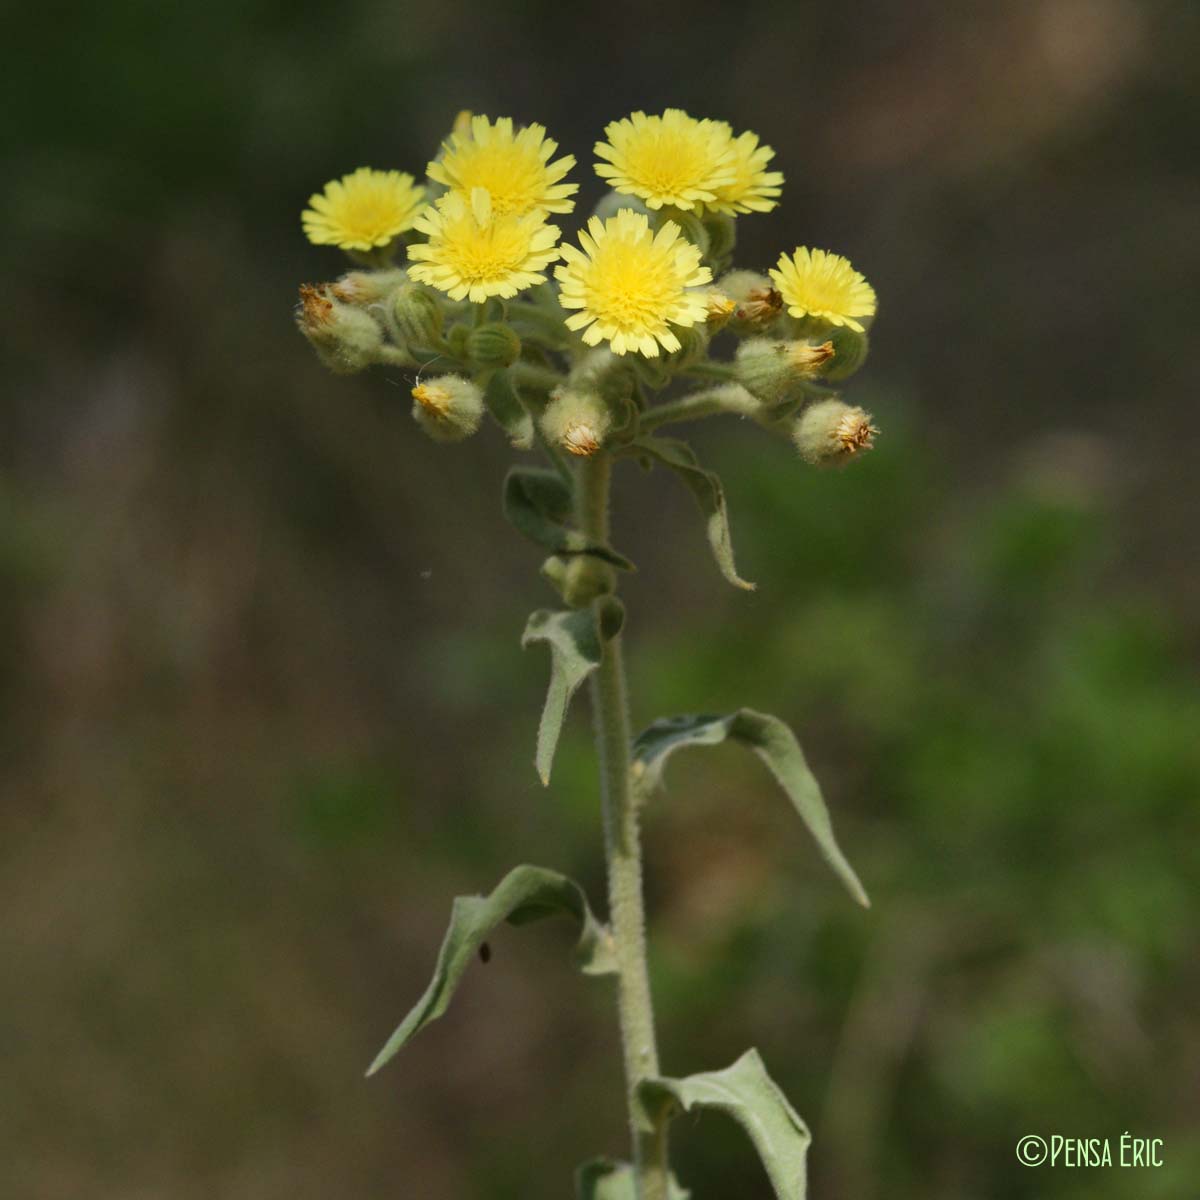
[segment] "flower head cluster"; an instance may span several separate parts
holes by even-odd
[[[804,246],[782,255],[768,274],[733,266],[738,218],[778,207],[784,175],[771,167],[776,153],[754,133],[669,107],[656,115],[639,111],[607,124],[594,169],[610,188],[574,239],[562,243],[555,216],[573,212],[578,185],[568,180],[576,158],[560,151],[543,126],[462,111],[427,169],[427,188],[405,173],[362,168],[327,185],[302,214],[309,239],[369,257],[376,270],[359,270],[303,294],[299,325],[328,366],[346,372],[377,364],[411,369],[437,360],[449,374],[415,385],[413,415],[429,435],[445,442],[475,432],[486,410],[517,446],[526,449],[540,430],[542,444],[574,457],[613,452],[686,411],[738,413],[778,432],[791,431],[804,459],[823,466],[852,460],[869,448],[876,431],[868,415],[841,402],[838,389],[863,363],[870,347],[867,326],[876,311],[876,292],[845,257]],[[647,395],[689,375],[711,381],[693,402],[671,401],[670,416],[646,414]],[[722,344],[734,347],[724,358],[711,353]],[[403,235],[406,263],[394,261]]]
[[[590,346],[607,339],[616,355],[634,351],[649,357],[658,356],[660,346],[669,351],[680,350],[680,342],[670,325],[687,327],[707,320],[709,293],[689,290],[712,281],[710,268],[701,265],[701,251],[681,236],[679,226],[667,220],[655,234],[646,216],[626,209],[604,222],[594,216],[579,237],[580,248],[564,244],[562,251],[564,262],[554,273],[560,284],[560,303],[564,308],[581,310],[566,319],[567,328],[582,330],[583,341]]]

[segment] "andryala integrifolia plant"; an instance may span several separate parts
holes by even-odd
[[[312,197],[302,223],[310,241],[343,249],[357,266],[335,282],[301,288],[297,322],[324,364],[342,374],[378,365],[410,372],[413,419],[436,442],[464,441],[490,416],[517,450],[541,452],[546,466],[514,465],[503,484],[503,511],[518,531],[550,553],[540,571],[563,605],[531,614],[522,641],[550,649],[550,682],[536,739],[536,770],[545,785],[571,696],[589,680],[600,769],[608,882],[608,921],[598,919],[579,885],[553,870],[525,865],[510,871],[488,895],[457,898],[430,984],[369,1068],[373,1074],[447,1007],[464,972],[494,928],[563,912],[577,922],[579,966],[589,975],[615,975],[632,1147],[629,1162],[598,1159],[581,1167],[576,1180],[580,1200],[665,1200],[685,1195],[668,1170],[667,1127],[678,1111],[714,1107],[739,1121],[755,1144],[779,1200],[804,1198],[808,1131],[752,1049],[727,1068],[679,1077],[664,1074],[659,1063],[646,959],[639,815],[659,789],[667,759],[680,748],[734,741],[760,756],[854,899],[866,906],[866,894],[835,840],[822,794],[789,727],[757,710],[663,718],[630,737],[617,581],[633,564],[611,544],[608,495],[615,465],[628,461],[673,472],[697,499],[716,567],[735,588],[752,588],[736,571],[722,483],[684,441],[663,434],[666,426],[724,414],[745,418],[792,441],[805,464],[840,467],[862,455],[877,434],[868,413],[843,401],[838,386],[862,365],[877,298],[864,277],[841,256],[800,246],[765,274],[733,267],[737,219],[776,208],[784,176],[768,168],[774,152],[751,133],[672,109],[614,121],[596,147],[596,172],[611,187],[572,242],[556,223],[575,209],[574,156],[561,156],[542,126],[462,113],[420,185],[408,173],[359,168]],[[725,340],[733,356],[713,354]]]

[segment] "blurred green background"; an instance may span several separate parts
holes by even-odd
[[[581,703],[547,792],[530,765],[545,655],[517,647],[526,612],[553,599],[535,573],[540,556],[501,522],[497,489],[511,453],[497,435],[437,448],[412,427],[402,376],[329,377],[291,326],[296,284],[337,274],[338,255],[306,245],[297,218],[311,190],[359,164],[420,171],[460,107],[542,122],[578,158],[584,210],[601,194],[589,151],[607,119],[672,103],[761,132],[788,178],[782,209],[742,221],[742,264],[764,266],[797,242],[838,249],[868,274],[882,298],[871,360],[851,391],[884,430],[878,450],[851,472],[818,475],[754,427],[711,423],[695,432],[701,456],[725,475],[741,566],[760,590],[736,595],[714,572],[691,501],[670,478],[625,472],[615,538],[643,567],[627,588],[635,720],[751,704],[797,727],[875,908],[849,905],[761,768],[732,749],[681,756],[648,823],[648,896],[664,1065],[672,1074],[723,1066],[753,1043],[812,1127],[815,1200],[1194,1199],[1200,1172],[1200,720],[1194,326],[1200,306],[1199,7],[1131,0],[818,4],[289,3],[213,0],[205,6],[116,1],[22,9],[7,18],[1,313],[6,385],[0,428],[0,638],[3,732],[0,1196],[27,1199],[563,1198],[577,1161],[625,1149],[615,1025],[608,985],[572,973],[566,925],[501,932],[444,1019],[370,1083],[361,1071],[427,979],[453,894],[490,887],[517,860],[571,870],[602,897],[596,786]],[[678,1171],[700,1200],[766,1198],[767,1182],[738,1130],[711,1118],[677,1123]],[[1013,1152],[1023,1134],[1118,1137],[1163,1137],[1166,1166],[1147,1171],[1023,1168]]]

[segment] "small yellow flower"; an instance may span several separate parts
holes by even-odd
[[[412,175],[394,170],[382,171],[364,167],[327,184],[323,191],[310,197],[309,206],[302,214],[303,229],[310,241],[319,245],[334,245],[346,250],[366,251],[387,245],[401,233],[413,226],[423,203],[425,189],[415,184]]]
[[[768,212],[777,206],[784,177],[782,173],[765,169],[775,153],[771,147],[759,144],[759,135],[749,131],[730,141],[733,151],[732,169],[734,177],[732,181],[715,188],[715,199],[707,203],[706,207],[731,215],[752,212]]]
[[[652,358],[658,355],[660,346],[672,353],[682,346],[669,324],[686,327],[705,322],[708,310],[708,293],[689,290],[711,282],[710,270],[700,265],[701,251],[681,236],[678,225],[667,220],[655,235],[646,216],[625,208],[604,222],[594,216],[578,237],[583,250],[566,244],[562,248],[564,263],[554,271],[560,283],[560,303],[564,308],[580,309],[565,321],[569,329],[583,329],[583,341],[590,346],[607,339],[618,356],[632,350]]]
[[[407,252],[416,265],[409,267],[409,277],[447,292],[451,299],[481,303],[491,296],[510,297],[533,285],[546,282],[545,268],[558,257],[559,228],[544,223],[540,210],[523,215],[497,215],[493,210],[490,194],[478,186],[472,190],[469,203],[457,192],[448,193],[421,214],[414,227],[428,235],[428,242],[410,245]]]
[[[551,162],[558,143],[547,138],[545,128],[536,123],[515,131],[512,118],[500,118],[493,125],[486,116],[474,116],[464,122],[460,116],[438,159],[428,164],[427,173],[430,178],[469,198],[473,188],[482,187],[490,193],[494,210],[499,216],[514,213],[522,215],[536,209],[557,213],[569,213],[575,202],[569,198],[578,190],[578,185],[560,182],[576,162],[571,154]]]
[[[619,193],[637,196],[652,210],[669,205],[686,211],[715,200],[719,189],[736,183],[734,151],[727,124],[693,118],[681,109],[668,109],[661,115],[649,116],[640,111],[606,126],[607,142],[596,142],[595,152],[604,162],[595,163],[595,172]]]
[[[769,271],[779,290],[790,314],[796,317],[813,316],[863,333],[864,327],[857,318],[873,316],[876,311],[876,293],[861,273],[854,269],[847,259],[829,252],[800,247],[792,255],[782,254],[776,268]]]

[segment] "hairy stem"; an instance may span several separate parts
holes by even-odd
[[[659,1068],[647,964],[639,819],[630,770],[630,731],[621,636],[609,642],[602,662],[591,678],[591,695],[602,786],[603,818],[609,890],[609,914],[618,968],[618,997],[620,1026],[639,1200],[668,1200],[667,1142],[665,1123],[647,1131],[639,1114],[635,1093],[640,1080],[658,1074]],[[593,540],[608,540],[608,504],[612,459],[602,452],[581,463],[579,487],[579,516],[585,533]]]
[[[748,415],[760,406],[750,394],[741,389],[726,385],[695,392],[650,408],[641,414],[640,427],[641,432],[648,432],[668,423],[692,420],[723,413]]]

